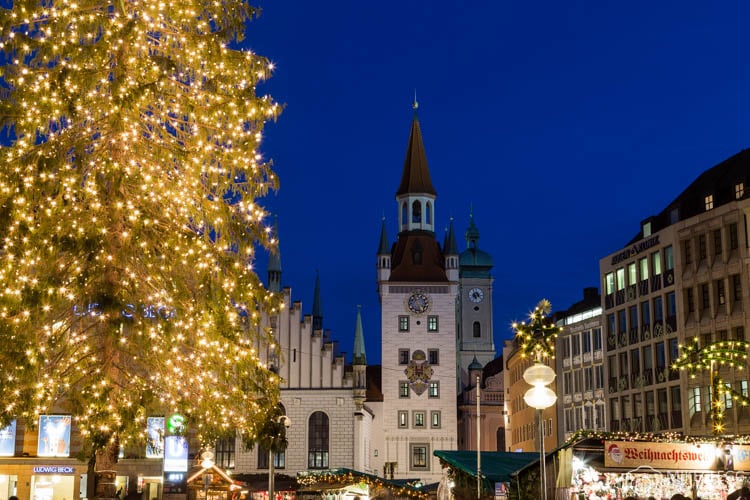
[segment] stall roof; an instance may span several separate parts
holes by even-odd
[[[509,482],[513,474],[535,462],[539,463],[539,454],[535,452],[481,452],[481,472],[484,477],[493,482]],[[450,451],[436,450],[433,454],[451,466],[476,477],[477,461],[477,451]]]

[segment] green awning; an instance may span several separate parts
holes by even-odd
[[[512,475],[535,462],[539,463],[539,453],[535,452],[481,452],[481,475],[492,483],[501,482],[510,482]],[[465,473],[476,477],[477,463],[477,451],[446,451],[436,450],[433,454],[448,465]]]

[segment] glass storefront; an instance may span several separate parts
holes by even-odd
[[[31,500],[74,500],[74,476],[70,475],[61,475],[54,474],[50,475],[35,475],[31,477]]]
[[[0,475],[0,500],[7,500],[11,496],[17,495],[17,476],[13,475]]]

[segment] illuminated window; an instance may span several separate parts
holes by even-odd
[[[438,330],[438,316],[428,316],[427,321],[427,330],[430,332],[437,332]]]
[[[441,415],[440,411],[431,411],[431,427],[434,428],[440,428],[441,426]]]
[[[407,428],[408,426],[408,411],[399,411],[398,414],[398,427],[401,428]]]
[[[709,195],[704,198],[705,208],[705,210],[708,211],[714,208],[713,195]]]
[[[425,470],[429,470],[428,461],[428,453],[429,447],[425,444],[412,444],[411,447],[411,465],[410,463],[412,469]]]
[[[409,383],[404,381],[400,382],[399,383],[399,397],[402,398],[409,398],[410,393],[409,390]]]
[[[429,382],[428,390],[428,394],[430,398],[438,398],[439,396],[439,382],[435,381],[430,381],[432,382]]]
[[[409,316],[400,316],[398,317],[399,325],[399,331],[402,332],[408,332],[409,330]]]
[[[425,427],[425,412],[421,411],[418,411],[414,412],[414,427],[417,428],[421,428]]]
[[[741,182],[735,185],[735,195],[736,199],[741,199],[744,195],[744,183]]]

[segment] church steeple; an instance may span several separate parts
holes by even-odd
[[[281,274],[280,245],[278,239],[278,225],[277,218],[274,218],[274,224],[273,233],[276,239],[276,245],[271,250],[268,261],[268,287],[269,291],[277,293],[281,291]]]
[[[434,202],[437,195],[432,184],[418,119],[416,113],[416,101],[415,104],[415,112],[412,123],[400,185],[396,193],[396,199],[399,205],[399,231],[406,231],[423,230],[434,232]]]
[[[391,251],[388,242],[386,228],[385,217],[383,217],[381,229],[380,241],[377,253],[377,263],[376,265],[378,281],[389,280],[391,269]]]
[[[319,274],[317,270],[316,272],[315,286],[314,293],[312,315],[312,323],[313,331],[322,330],[323,315],[321,302],[320,283]]]

